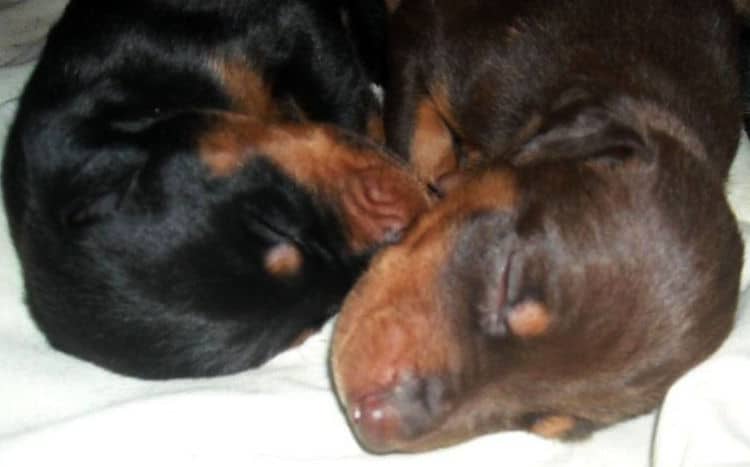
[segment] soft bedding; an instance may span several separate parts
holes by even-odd
[[[676,382],[658,414],[646,415],[595,434],[589,441],[565,444],[521,433],[492,434],[449,449],[418,455],[373,456],[363,452],[353,438],[331,392],[326,363],[331,324],[300,347],[282,354],[261,368],[228,377],[151,383],[122,377],[52,350],[32,323],[23,304],[19,267],[7,233],[5,219],[0,217],[0,466],[20,466],[49,464],[91,466],[145,465],[360,466],[563,466],[750,466],[750,301],[750,271],[746,260],[737,325],[729,339],[713,357]],[[48,25],[63,6],[65,0],[0,0],[0,142],[4,139],[19,93]],[[744,138],[727,189],[747,241],[750,237],[750,146]]]

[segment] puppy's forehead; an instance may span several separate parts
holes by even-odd
[[[439,294],[437,290],[429,291],[421,302],[415,298],[440,284],[440,272],[449,268],[458,242],[465,238],[464,231],[472,229],[477,218],[487,213],[505,213],[514,209],[518,200],[516,178],[510,170],[489,170],[470,179],[462,186],[421,216],[408,231],[401,242],[385,250],[375,258],[369,271],[345,305],[342,321],[348,321],[348,314],[357,315],[373,308],[394,309],[402,307],[410,308],[419,303],[412,312],[419,313],[439,313]],[[481,249],[482,245],[474,245]]]
[[[461,230],[467,222],[483,214],[498,213],[510,213],[516,209],[520,201],[520,192],[518,180],[515,172],[511,169],[502,167],[469,174],[462,180],[460,185],[454,189],[428,212],[422,218],[414,227],[404,241],[406,243],[418,242],[428,236],[438,235],[449,227]]]

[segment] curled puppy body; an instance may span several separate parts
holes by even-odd
[[[44,53],[26,88],[6,148],[2,185],[11,233],[21,261],[29,310],[52,346],[112,370],[144,378],[192,377],[231,373],[255,366],[293,344],[332,316],[376,246],[393,238],[424,208],[425,196],[419,183],[394,158],[362,136],[381,113],[370,84],[382,78],[383,2],[245,1],[142,0],[109,2],[73,0],[50,34]]]
[[[720,0],[694,2],[640,0],[602,5],[596,0],[477,2],[405,0],[395,12],[390,29],[392,70],[386,100],[386,134],[390,145],[408,157],[422,178],[431,180],[444,197],[405,234],[401,242],[380,252],[344,303],[332,341],[331,366],[337,392],[354,431],[365,448],[374,452],[417,451],[448,445],[491,431],[524,429],[547,437],[571,439],[655,408],[675,379],[716,350],[731,328],[737,300],[743,245],[723,190],[741,128],[736,20],[730,3]]]

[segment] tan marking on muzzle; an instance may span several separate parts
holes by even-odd
[[[419,376],[440,375],[461,370],[463,352],[443,296],[443,272],[455,244],[458,225],[463,218],[473,212],[491,209],[511,210],[516,202],[515,179],[508,170],[479,175],[464,187],[451,194],[420,218],[401,242],[381,252],[373,261],[370,269],[359,282],[345,302],[339,315],[332,346],[332,367],[337,389],[345,401],[354,394],[359,395],[381,389],[400,373],[408,371]]]
[[[320,199],[331,203],[341,216],[353,251],[361,252],[378,243],[387,240],[390,233],[403,229],[427,208],[429,200],[425,185],[395,160],[373,145],[356,142],[336,128],[325,125],[286,124],[266,125],[256,119],[233,113],[216,113],[216,124],[198,140],[201,157],[214,177],[229,177],[241,170],[253,158],[261,156],[270,161],[287,175]]]
[[[407,246],[397,245],[386,250],[346,300],[338,320],[332,348],[332,367],[336,384],[345,403],[352,397],[358,397],[373,391],[388,389],[400,375],[406,373],[423,376],[439,373],[455,367],[460,350],[455,347],[456,340],[450,336],[451,326],[443,322],[447,315],[441,308],[441,302],[432,287],[439,283],[440,267],[448,253],[452,238],[446,237],[433,242],[426,242],[415,251]],[[402,259],[408,256],[410,264],[404,265]]]

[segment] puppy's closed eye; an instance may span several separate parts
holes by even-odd
[[[296,236],[282,225],[284,223],[278,223],[261,214],[258,210],[250,208],[247,212],[247,224],[249,229],[256,234],[260,235],[273,244],[265,252],[263,258],[263,268],[272,276],[278,278],[289,278],[298,274],[302,269],[304,261],[304,255],[298,245]]]
[[[245,227],[252,233],[261,237],[273,243],[279,243],[283,242],[298,243],[299,239],[299,225],[301,222],[294,223],[296,219],[289,219],[290,216],[278,209],[264,209],[251,204],[244,206],[244,215],[243,215]],[[270,199],[267,204],[273,208],[274,202]]]

